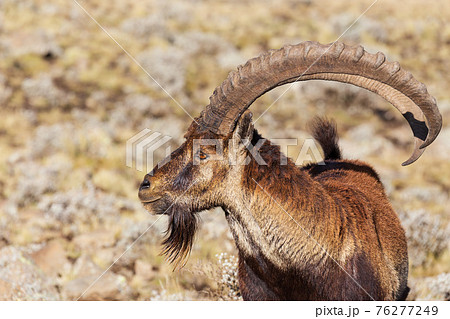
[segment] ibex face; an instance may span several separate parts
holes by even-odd
[[[163,160],[164,165],[156,166],[144,179],[140,186],[139,197],[146,209],[155,214],[169,214],[169,236],[164,243],[166,247],[164,252],[168,254],[170,260],[180,262],[188,255],[196,229],[196,218],[195,213],[215,207],[222,206],[224,198],[230,189],[239,189],[242,175],[242,167],[248,159],[248,151],[246,146],[253,135],[253,126],[251,122],[251,113],[247,112],[240,120],[233,133],[226,137],[221,136],[199,127],[194,121],[185,136],[186,140],[180,147],[171,154],[169,159]]]

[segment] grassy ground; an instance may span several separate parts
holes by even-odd
[[[366,160],[379,171],[394,206],[399,213],[408,236],[411,265],[412,299],[448,298],[450,294],[449,210],[450,166],[448,159],[450,132],[450,96],[448,92],[450,60],[450,4],[446,1],[377,1],[356,23],[351,24],[371,5],[370,1],[292,1],[113,1],[79,2],[106,30],[101,29],[74,1],[0,1],[0,266],[0,297],[4,299],[73,299],[82,294],[92,281],[116,260],[143,231],[155,221],[155,225],[121,257],[104,278],[85,293],[83,299],[236,299],[234,246],[221,210],[202,213],[203,222],[188,265],[176,273],[158,254],[166,220],[151,216],[140,206],[136,194],[144,173],[125,166],[125,142],[144,127],[172,136],[172,150],[179,145],[191,119],[186,113],[196,116],[208,102],[208,97],[233,68],[263,51],[306,40],[328,43],[337,39],[350,44],[361,43],[369,52],[384,51],[389,59],[398,61],[424,83],[437,99],[444,118],[442,134],[417,163],[405,168],[399,166],[411,150],[409,129],[399,114],[383,100],[363,90],[339,84],[316,82],[296,84],[256,124],[266,137],[308,137],[304,130],[308,120],[316,114],[334,117],[339,124],[345,156]],[[284,92],[282,87],[257,100],[252,109],[256,118]],[[135,62],[140,64],[167,92],[163,91]],[[105,30],[131,55],[134,61],[106,34]],[[288,153],[294,157],[299,149],[291,148]]]

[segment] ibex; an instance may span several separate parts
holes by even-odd
[[[361,161],[342,159],[334,122],[321,119],[315,121],[313,136],[323,148],[325,165],[310,164],[300,168],[281,153],[279,147],[266,140],[257,150],[266,165],[260,165],[250,153],[262,138],[253,127],[251,114],[247,109],[259,96],[278,86],[296,81],[313,80],[330,80],[353,84],[379,94],[397,108],[409,123],[413,133],[415,142],[413,154],[403,165],[411,164],[419,158],[427,146],[435,140],[442,126],[442,119],[434,98],[428,94],[426,87],[396,63],[386,62],[383,53],[370,54],[360,46],[347,46],[341,43],[323,45],[313,42],[303,42],[267,52],[239,67],[216,89],[210,99],[210,103],[192,123],[185,135],[185,142],[173,152],[164,165],[156,167],[146,175],[139,189],[139,197],[146,209],[157,214],[168,214],[169,223],[163,251],[171,262],[184,262],[189,254],[197,226],[196,213],[216,207],[222,207],[238,249],[239,259],[238,277],[243,300],[405,300],[409,290],[407,285],[408,269],[407,245],[404,231],[396,214],[390,204],[377,174],[372,167]],[[199,142],[218,139],[223,144],[219,153],[218,146]]]

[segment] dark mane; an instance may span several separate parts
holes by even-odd
[[[366,164],[358,161],[342,160],[324,160],[325,165],[319,165],[316,163],[312,163],[302,167],[302,170],[307,171],[312,178],[316,177],[322,174],[326,174],[328,178],[333,174],[337,175],[350,172],[356,172],[363,173],[371,177],[381,183],[379,176],[373,168]]]

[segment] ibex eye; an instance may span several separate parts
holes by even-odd
[[[200,151],[198,155],[198,156],[200,159],[201,160],[206,160],[209,156],[206,154]]]

